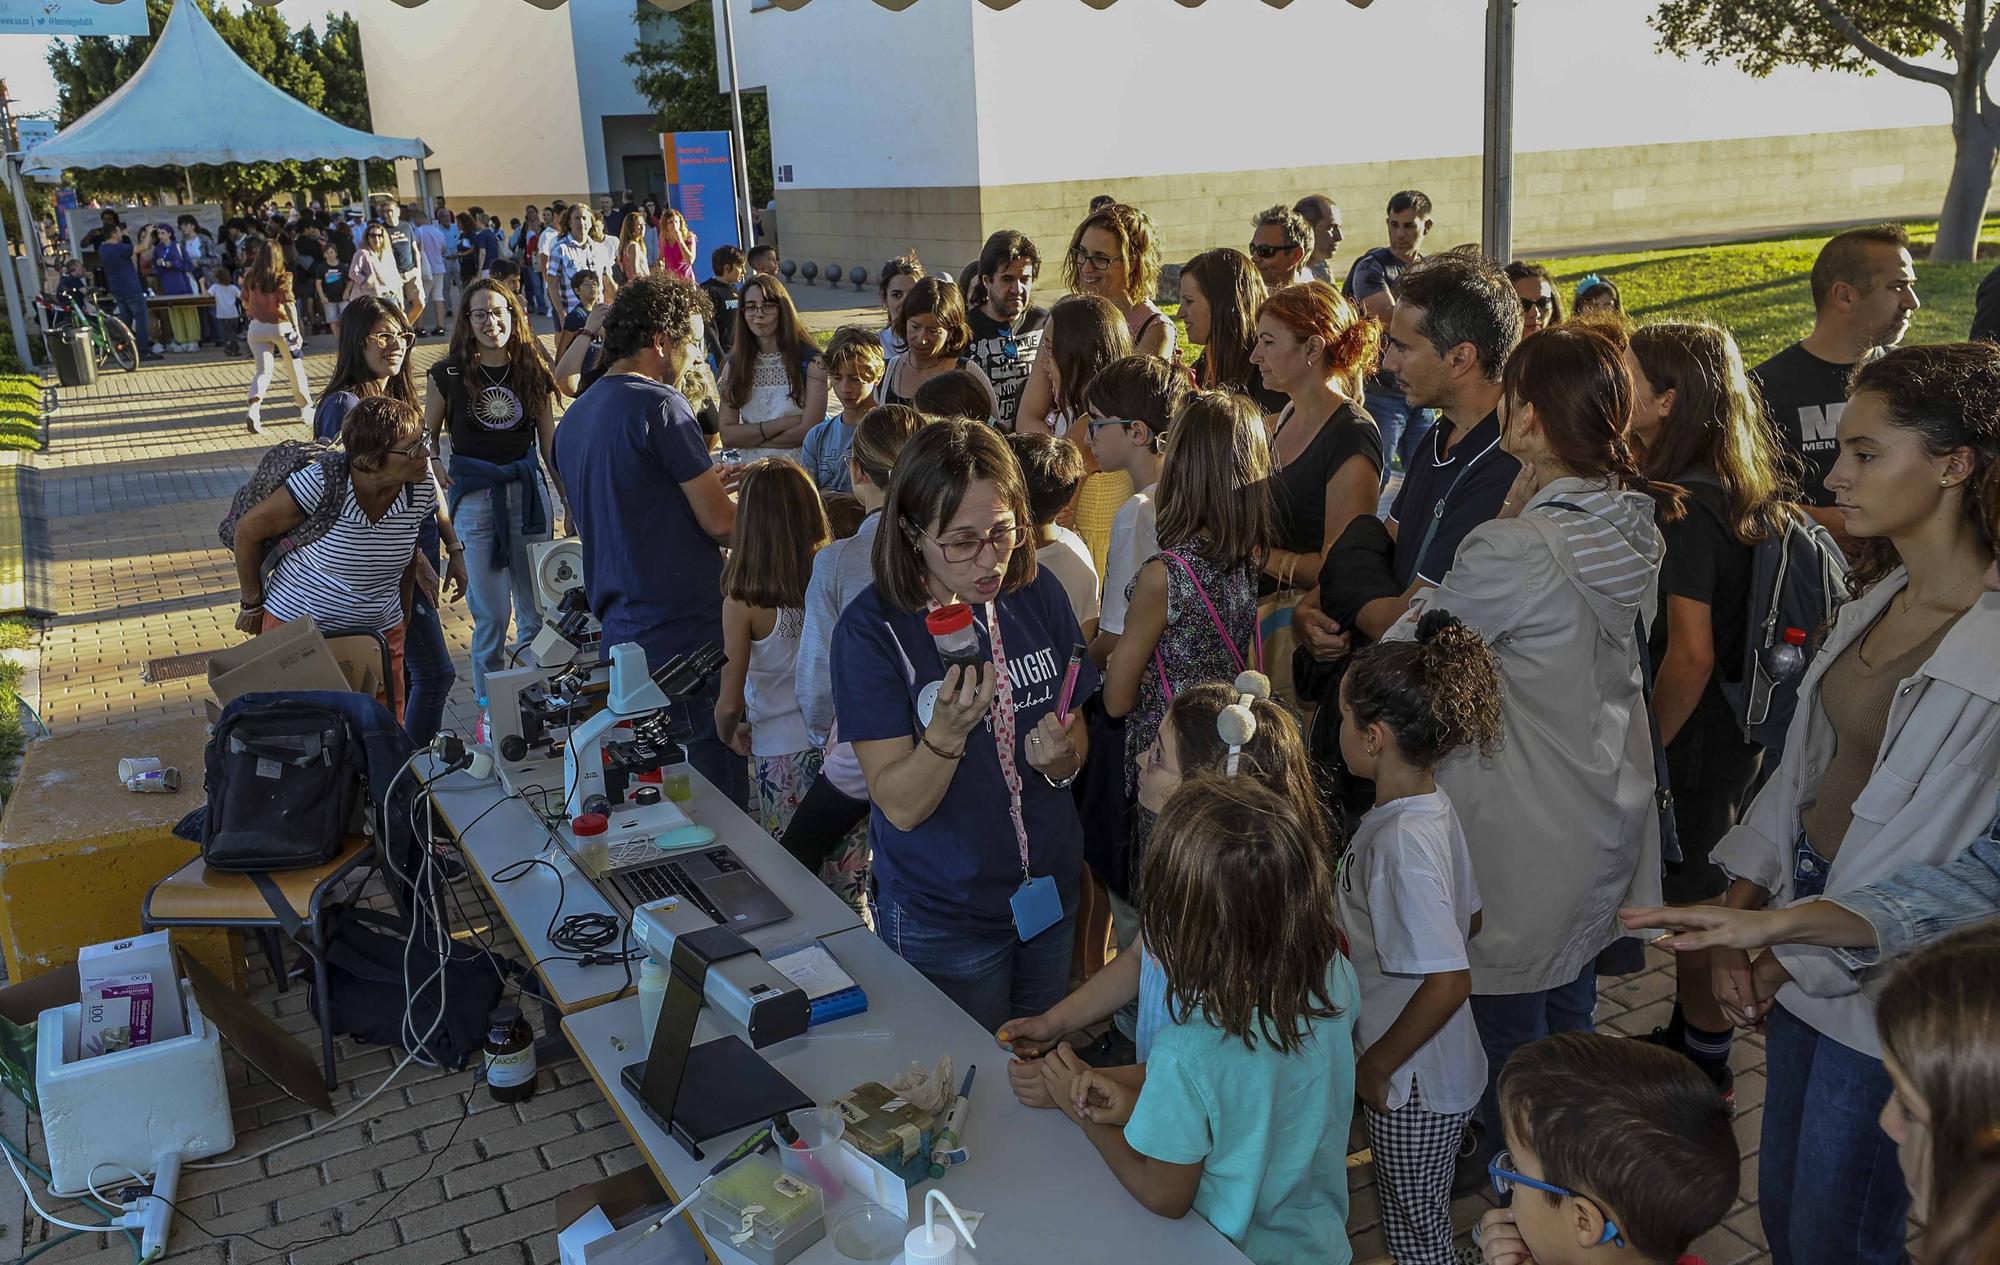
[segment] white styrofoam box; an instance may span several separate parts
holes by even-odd
[[[36,1084],[54,1191],[76,1195],[85,1191],[94,1165],[100,1165],[99,1185],[113,1184],[122,1174],[116,1165],[151,1174],[158,1156],[175,1153],[191,1159],[221,1154],[236,1144],[219,1033],[205,1021],[185,980],[180,985],[188,1030],[186,1035],[84,1060],[69,1056],[79,1046],[81,1003],[49,1009],[39,1016]]]

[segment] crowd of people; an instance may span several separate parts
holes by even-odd
[[[637,642],[652,661],[720,643],[729,667],[694,709],[690,759],[1007,1050],[1016,1097],[1074,1120],[1128,1192],[1160,1215],[1201,1214],[1257,1263],[1348,1260],[1346,1148],[1357,1102],[1373,1156],[1388,1250],[1402,1264],[1457,1261],[1449,1201],[1468,1168],[1514,1198],[1482,1221],[1475,1254],[1490,1264],[1679,1261],[1739,1195],[1732,1034],[1761,1028],[1767,1056],[1756,1200],[1779,1265],[1991,1262],[2000,1207],[2000,821],[2000,346],[1898,346],[1918,301],[1907,237],[1891,225],[1835,235],[1812,268],[1812,332],[1754,369],[1720,324],[1627,319],[1615,283],[1593,275],[1568,296],[1543,266],[1430,249],[1432,201],[1413,189],[1388,201],[1382,245],[1338,268],[1342,213],[1322,194],[1257,214],[1247,247],[1201,251],[1178,270],[1179,325],[1158,306],[1162,252],[1142,209],[1101,198],[1050,263],[1022,232],[999,231],[958,279],[903,255],[879,274],[886,325],[812,337],[767,252],[715,249],[697,286],[698,243],[671,211],[529,207],[518,232],[386,208],[355,239],[340,303],[290,266],[314,229],[272,225],[243,266],[259,383],[319,300],[339,326],[337,365],[312,414],[345,458],[302,468],[241,521],[236,542],[246,632],[302,617],[382,631],[396,653],[395,707],[423,741],[453,677],[437,604],[471,600],[475,688],[539,629],[523,551],[565,522],[581,539],[588,599],[607,645]],[[1593,1033],[1599,975],[1644,968],[1635,936],[1661,935],[1677,966],[1671,1018],[1642,1039]],[[1832,618],[1772,631],[1791,589],[1759,589],[1769,565],[1819,548],[1833,569]],[[335,526],[263,576],[262,546],[318,513]],[[419,393],[409,355],[426,312],[452,334]],[[527,324],[544,304],[564,327],[553,358]],[[1046,308],[1033,301],[1050,270],[1064,293]]]

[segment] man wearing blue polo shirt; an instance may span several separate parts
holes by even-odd
[[[599,335],[607,372],[571,405],[555,435],[555,459],[583,550],[585,584],[592,611],[602,624],[604,646],[636,641],[656,668],[670,657],[722,642],[721,553],[735,526],[735,509],[708,454],[707,441],[686,398],[665,383],[678,381],[688,357],[701,355],[698,320],[707,315],[707,298],[694,286],[673,276],[649,274],[620,289]],[[696,735],[688,745],[690,763],[741,807],[748,792],[747,761],[718,740],[714,724],[715,689],[687,701]]]

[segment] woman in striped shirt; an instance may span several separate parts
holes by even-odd
[[[428,468],[429,446],[417,408],[385,394],[365,398],[352,409],[342,427],[346,478],[340,477],[340,459],[305,465],[238,521],[234,548],[242,602],[236,624],[240,631],[256,634],[309,614],[323,631],[381,631],[391,650],[390,704],[397,716],[402,713],[406,614],[420,566],[415,548],[419,531],[437,506],[437,488]],[[266,544],[303,525],[329,494],[342,498],[335,518],[324,534],[293,550],[267,579],[260,575]]]

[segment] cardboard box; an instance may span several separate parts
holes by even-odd
[[[154,983],[154,1002],[150,1017],[150,1040],[163,1041],[187,1035],[187,1024],[170,982],[178,978],[168,931],[160,930],[104,944],[85,946],[79,950],[77,966],[80,980],[91,981],[112,977],[143,977]],[[80,1056],[75,1048],[66,1053],[73,1060]]]
[[[208,658],[208,681],[218,707],[246,693],[291,690],[320,690],[345,691],[355,688],[311,617],[305,617],[261,634],[240,645],[211,653]],[[372,675],[380,676],[378,666]]]

